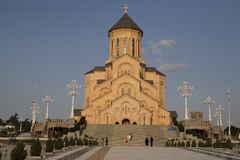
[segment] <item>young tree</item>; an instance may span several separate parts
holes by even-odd
[[[54,148],[53,143],[52,139],[48,139],[46,143],[46,152],[52,152],[53,150],[53,146]]]
[[[80,136],[78,140],[78,145],[82,146],[83,145],[83,141]]]
[[[226,148],[229,148],[231,151],[233,147],[231,140],[229,138],[226,142]]]
[[[59,138],[54,142],[54,148],[57,150],[59,150],[63,148],[64,146],[64,145],[63,141],[61,137],[57,137]]]
[[[89,142],[87,138],[85,138],[83,139],[83,143],[86,147],[89,143]]]
[[[187,141],[186,147],[190,147],[190,141]]]
[[[67,136],[65,136],[64,139],[65,147],[68,147],[70,144]]]
[[[71,146],[74,146],[75,145],[75,141],[74,141],[73,137],[71,137],[69,142]]]
[[[209,138],[207,138],[206,143],[206,145],[204,146],[208,147],[212,147],[212,140]]]
[[[192,147],[196,147],[196,141],[194,139],[192,142]]]
[[[13,148],[10,155],[11,159],[12,160],[25,160],[25,159],[27,155],[27,151],[23,149],[25,148],[23,147],[25,147],[23,143],[18,142],[16,146],[16,147]]]
[[[201,147],[205,147],[205,145],[201,140],[198,142],[198,146]]]
[[[185,147],[185,142],[183,140],[181,143],[182,148],[183,147]]]
[[[215,143],[212,145],[216,148],[220,148],[221,147],[221,143],[219,139],[217,139]]]
[[[31,148],[30,152],[31,156],[40,156],[42,149],[42,148],[41,144],[38,138],[37,140],[33,140],[32,145],[31,143]]]

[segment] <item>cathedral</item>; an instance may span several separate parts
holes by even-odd
[[[109,53],[104,66],[96,66],[85,74],[85,87],[84,108],[81,114],[86,117],[88,124],[100,124],[148,125],[170,125],[170,114],[166,108],[165,95],[165,75],[159,71],[154,67],[147,67],[142,56],[142,44],[143,30],[128,16],[126,9],[124,15],[108,30],[109,42]]]

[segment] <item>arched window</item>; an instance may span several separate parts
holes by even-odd
[[[140,45],[140,41],[138,41],[137,45],[138,43],[138,55],[139,57]]]
[[[135,39],[132,39],[132,55],[134,58],[135,54]]]
[[[109,116],[107,114],[106,119],[106,124],[109,124]]]
[[[131,90],[132,89],[128,88],[128,94],[131,95]]]
[[[111,54],[113,57],[113,39],[111,42]]]
[[[119,38],[117,38],[117,42],[116,47],[117,57],[119,57]]]
[[[124,54],[127,54],[127,39],[128,38],[124,37]]]
[[[124,93],[124,88],[122,88],[121,91],[121,95],[125,94]]]

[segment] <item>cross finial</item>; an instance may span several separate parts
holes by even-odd
[[[128,12],[128,6],[125,4],[123,8],[125,14],[126,13]]]

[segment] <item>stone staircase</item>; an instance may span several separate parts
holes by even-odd
[[[126,139],[127,135],[131,133],[133,137],[130,145],[139,146],[144,146],[145,144],[144,142],[146,137],[150,138],[152,136],[154,140],[154,146],[164,146],[167,140],[170,139],[177,139],[178,135],[177,131],[171,130],[166,126],[154,125],[104,125],[102,124],[98,125],[94,125],[90,124],[92,125],[87,125],[86,129],[83,131],[82,136],[86,135],[98,138],[100,144],[103,137],[104,139],[107,137],[109,141],[109,145],[119,146],[126,145]]]

